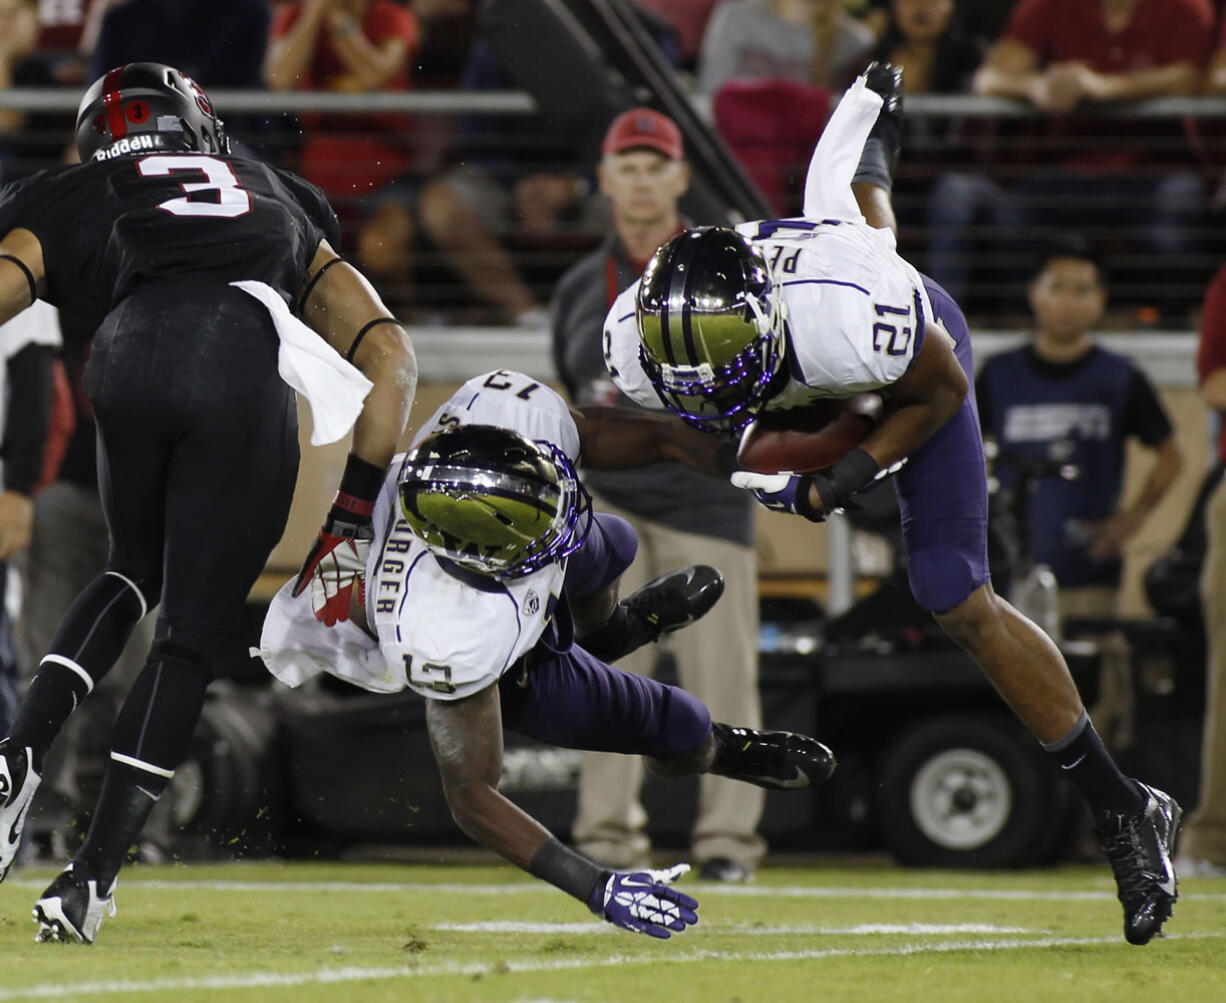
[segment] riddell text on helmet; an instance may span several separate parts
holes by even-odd
[[[124,138],[96,151],[93,155],[92,160],[105,160],[133,152],[160,149],[164,146],[164,141],[161,135],[154,133],[145,133]]]

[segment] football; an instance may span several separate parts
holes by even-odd
[[[882,407],[882,399],[877,393],[860,393],[847,398],[822,400],[798,408],[763,412],[743,432],[738,451],[738,462],[743,469],[759,473],[803,473],[824,470],[836,463],[865,439],[875,426]]]

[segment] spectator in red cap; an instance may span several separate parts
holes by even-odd
[[[626,593],[671,569],[694,563],[710,563],[721,570],[727,582],[719,613],[676,635],[672,646],[682,684],[727,713],[760,728],[761,713],[757,685],[757,583],[752,506],[723,480],[706,477],[670,463],[616,471],[589,471],[584,478],[604,510],[613,511],[632,522],[640,541],[636,562],[621,579]],[[634,108],[616,117],[605,135],[596,177],[612,214],[613,230],[601,246],[563,275],[554,294],[551,311],[555,367],[573,402],[638,407],[617,392],[606,369],[602,348],[603,318],[616,297],[639,277],[652,253],[685,226],[678,209],[690,179],[680,130],[670,118],[650,108]],[[639,799],[643,768],[638,758],[585,752],[580,780],[578,812],[572,831],[578,849],[608,866],[637,868],[649,864],[650,841],[644,829],[646,816]],[[691,848],[704,880],[746,881],[763,855],[766,846],[756,832],[763,806],[762,789],[703,777]],[[618,662],[618,668],[651,676],[655,654],[636,652]]]

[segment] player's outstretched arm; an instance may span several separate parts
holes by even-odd
[[[41,243],[31,231],[21,228],[17,228],[8,232],[0,241],[0,324],[6,323],[33,303],[44,289],[45,277],[45,267]]]
[[[371,524],[374,503],[383,482],[385,470],[404,431],[416,392],[417,370],[411,341],[397,320],[392,317],[375,290],[357,270],[339,258],[325,240],[321,241],[299,298],[298,311],[305,321],[370,380],[372,387],[355,424],[352,448],[334,503],[296,581],[293,595],[298,595],[310,584],[315,615],[329,626],[347,618],[355,588],[360,598],[373,528]]]
[[[427,699],[426,721],[430,739],[452,816],[462,831],[477,842],[493,850],[515,865],[527,870],[535,854],[552,836],[542,825],[507,799],[497,790],[502,768],[503,740],[500,706],[497,685],[491,685],[472,696],[458,700]]]
[[[607,405],[589,405],[570,409],[580,435],[582,460],[585,466],[594,469],[616,469],[642,466],[652,462],[675,461],[705,474],[723,478],[737,468],[735,442],[723,437],[701,432],[675,420],[671,414],[660,414]]]
[[[477,694],[457,701],[428,700],[426,717],[429,736],[453,818],[467,835],[535,876],[574,896],[610,923],[632,931],[666,939],[696,922],[697,901],[668,887],[689,868],[683,864],[668,870],[625,873],[609,871],[562,845],[545,828],[498,792],[497,785],[501,774],[503,742],[498,686],[492,685]]]

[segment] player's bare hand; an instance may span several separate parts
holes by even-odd
[[[0,496],[0,560],[6,559],[16,552],[25,549],[30,543],[33,525],[33,503],[29,497],[14,491],[4,491]]]

